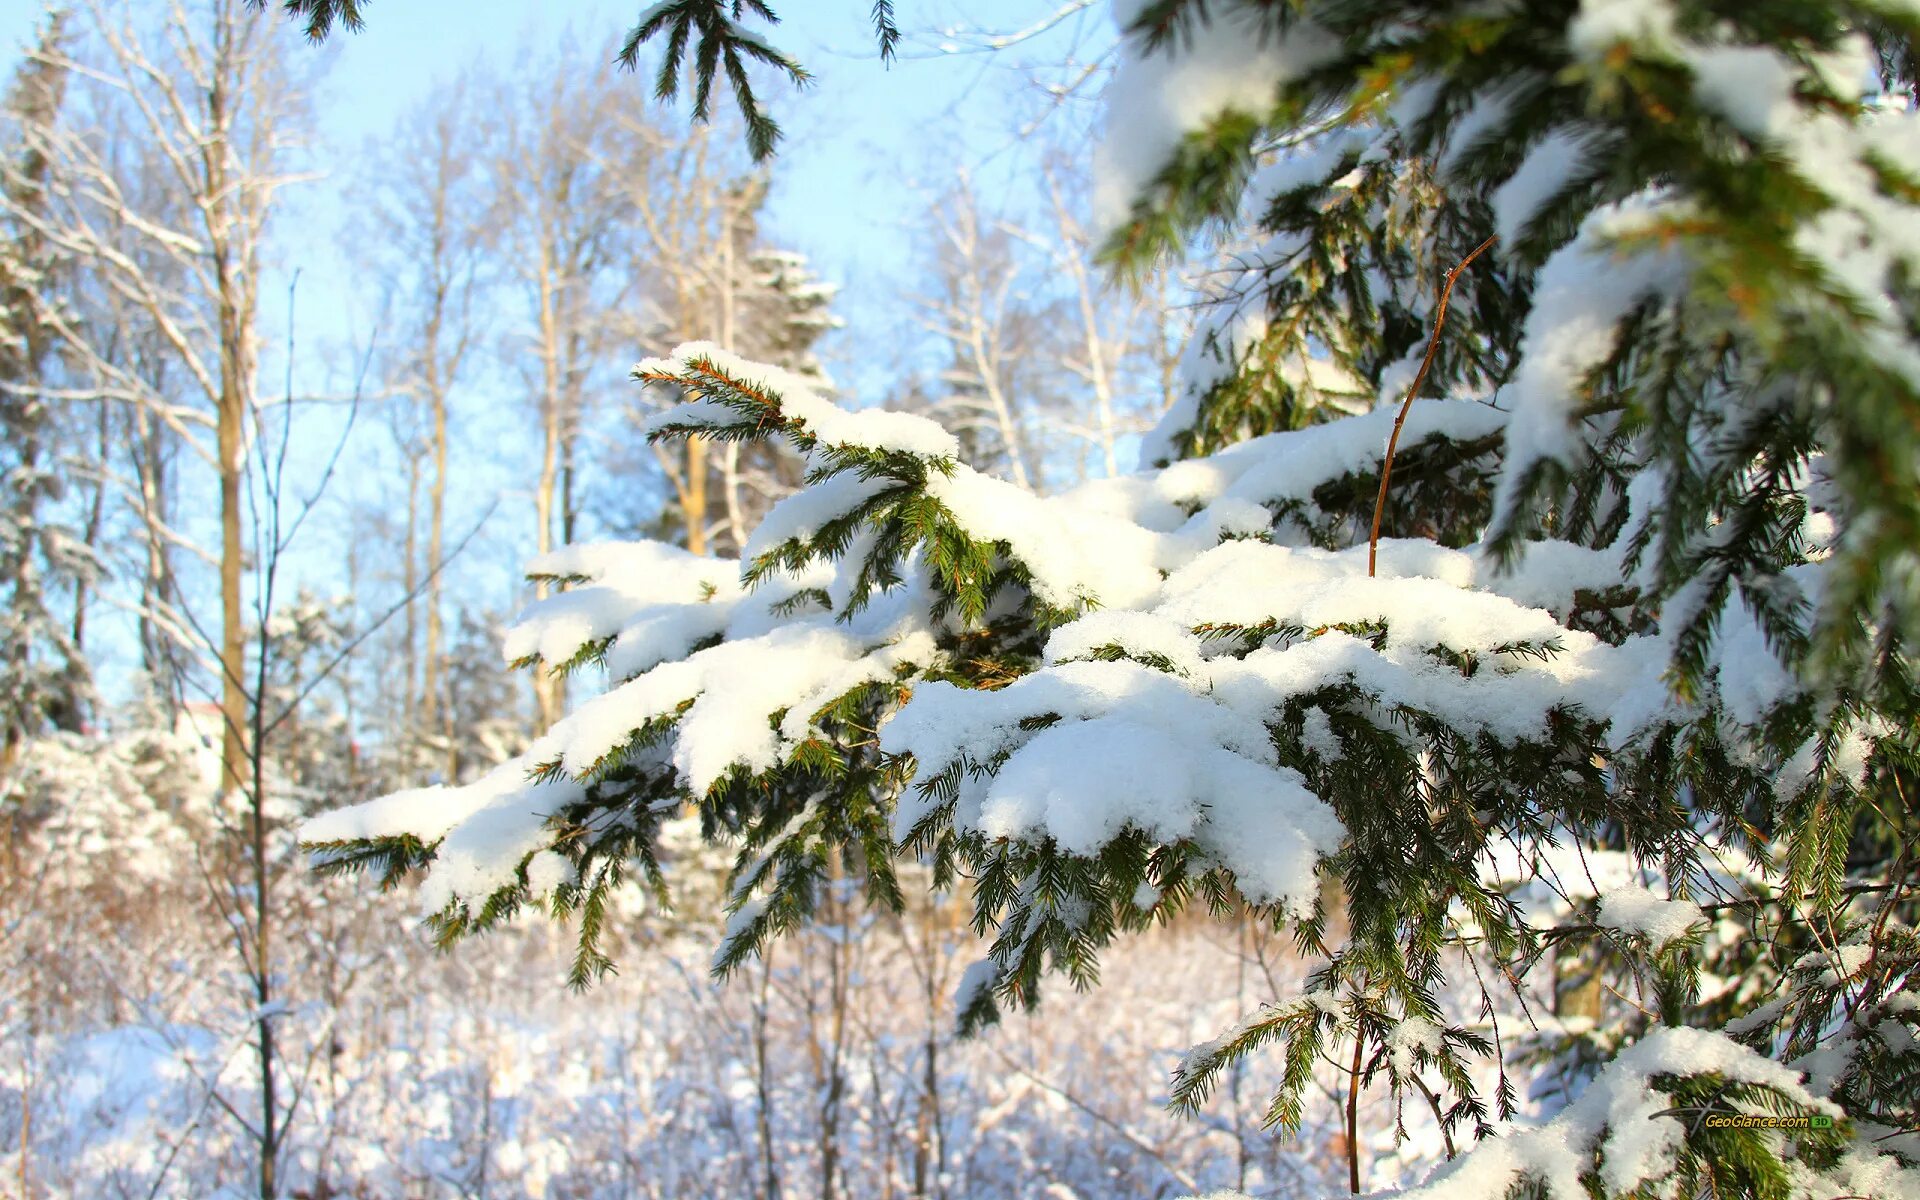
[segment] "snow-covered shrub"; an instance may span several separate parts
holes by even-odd
[[[532,902],[579,922],[578,983],[599,974],[608,892],[631,877],[665,888],[654,845],[663,822],[691,803],[708,838],[738,845],[721,972],[810,920],[831,876],[850,873],[879,911],[901,905],[898,858],[930,862],[936,887],[965,876],[988,955],[959,985],[963,1026],[1033,1002],[1049,969],[1091,985],[1103,946],[1192,905],[1257,912],[1322,961],[1298,994],[1277,996],[1181,1063],[1173,1101],[1195,1106],[1234,1060],[1271,1045],[1283,1067],[1270,1118],[1300,1124],[1317,1060],[1349,1063],[1349,1092],[1380,1087],[1430,1113],[1458,1156],[1419,1195],[1891,1195],[1920,1192],[1913,910],[1916,688],[1906,639],[1920,621],[1920,327],[1912,284],[1920,258],[1920,135],[1904,101],[1917,18],[1893,4],[1247,5],[1126,4],[1130,56],[1114,78],[1104,193],[1122,267],[1224,223],[1242,276],[1193,341],[1188,395],[1147,446],[1156,467],[1045,499],[967,468],[947,430],[908,414],[840,409],[802,379],[693,344],[635,371],[694,399],[654,422],[654,437],[784,438],[809,461],[809,486],[772,509],[736,564],[649,544],[567,548],[533,567],[573,588],[533,608],[508,638],[508,656],[550,670],[603,666],[612,684],[477,784],[404,793],[315,819],[303,832],[326,870],[429,871],[426,896],[448,938],[488,927]],[[1520,1046],[1497,998],[1551,975],[1557,1024]],[[1581,1062],[1524,1125],[1515,1072]]]

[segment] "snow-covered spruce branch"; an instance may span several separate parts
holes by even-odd
[[[1221,307],[1192,340],[1178,403],[1142,451],[1165,466],[1043,498],[965,467],[950,432],[911,416],[839,409],[802,382],[694,345],[639,371],[693,399],[654,425],[659,437],[784,438],[809,458],[809,486],[774,508],[734,565],[655,546],[570,548],[535,565],[583,585],[529,611],[507,653],[546,670],[603,664],[613,682],[519,758],[469,788],[404,794],[317,820],[305,832],[328,868],[430,866],[424,898],[449,937],[487,926],[534,899],[582,916],[577,982],[593,974],[605,892],[630,869],[663,886],[653,830],[690,803],[709,837],[738,847],[722,972],[807,918],[835,861],[883,908],[898,905],[897,856],[927,860],[940,887],[964,878],[989,955],[963,978],[957,1007],[970,1030],[1035,999],[1047,970],[1090,984],[1112,939],[1199,902],[1269,921],[1324,965],[1179,1071],[1175,1099],[1197,1103],[1218,1071],[1263,1044],[1284,1064],[1271,1118],[1301,1122],[1321,1058],[1339,1063],[1350,1088],[1419,1094],[1460,1156],[1431,1194],[1903,1195],[1920,1189],[1910,1082],[1920,1061],[1909,878],[1919,705],[1909,653],[1920,503],[1913,277],[1920,129],[1903,103],[1920,22],[1890,5],[1803,4],[1791,31],[1765,15],[1670,3],[1442,9],[1378,2],[1269,6],[1168,0],[1131,8],[1099,191],[1116,263],[1139,269],[1220,221],[1236,230]],[[1360,552],[1396,405],[1429,370],[1404,426],[1376,576]],[[1457,282],[1446,337],[1424,356],[1441,273],[1493,234],[1499,249]],[[1739,1128],[1716,1118],[1755,1114],[1835,1118],[1834,1131]],[[1567,1085],[1523,1125],[1518,1068]],[[1753,880],[1792,903],[1702,910]],[[1538,1032],[1502,1029],[1502,991],[1517,992]],[[1574,924],[1608,931],[1582,945],[1550,931]],[[1250,173],[1263,146],[1293,152]],[[1550,1015],[1524,994],[1545,977]]]
[[[1325,995],[1365,976],[1369,1074],[1392,1069],[1388,1043],[1404,1019],[1433,1023],[1436,1068],[1460,1118],[1487,1125],[1468,1065],[1492,1047],[1438,1010],[1439,946],[1458,924],[1477,929],[1497,957],[1521,958],[1538,935],[1491,878],[1496,849],[1547,844],[1605,818],[1611,794],[1631,786],[1645,811],[1627,829],[1636,854],[1680,859],[1674,886],[1689,888],[1681,778],[1664,769],[1677,737],[1739,736],[1743,709],[1680,704],[1661,681],[1671,647],[1655,635],[1609,644],[1554,617],[1621,574],[1619,551],[1537,541],[1502,575],[1482,550],[1388,538],[1370,580],[1364,546],[1333,552],[1311,544],[1337,520],[1315,497],[1344,501],[1375,478],[1393,411],[1255,439],[1213,456],[1041,499],[965,468],[940,427],[909,415],[841,410],[799,379],[693,344],[635,371],[696,398],[656,418],[655,436],[784,437],[809,458],[809,486],[773,508],[737,565],[650,543],[570,547],[532,564],[535,573],[576,586],[532,607],[508,637],[507,657],[542,670],[602,665],[614,685],[475,785],[408,792],[315,819],[302,832],[324,870],[374,869],[384,885],[426,865],[425,904],[448,939],[491,926],[531,902],[581,919],[577,985],[608,966],[597,944],[607,893],[634,872],[656,890],[666,884],[653,841],[661,820],[691,801],[709,834],[739,845],[722,971],[809,919],[832,855],[853,866],[876,907],[898,907],[897,854],[928,856],[943,882],[967,875],[991,956],[961,989],[966,1026],[990,1023],[1002,1002],[1033,1003],[1047,968],[1091,982],[1101,945],[1200,899],[1294,921],[1307,947],[1330,956]],[[1407,417],[1403,462],[1458,457],[1499,434],[1505,415],[1479,403],[1418,400]],[[1272,1116],[1295,1121],[1314,1050],[1330,1028],[1288,1041],[1289,1071]],[[1340,877],[1352,930],[1344,947],[1328,938],[1320,871]],[[1845,789],[1854,777],[1802,767],[1810,782]],[[1783,764],[1734,769],[1748,781]]]

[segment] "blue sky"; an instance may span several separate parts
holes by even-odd
[[[1013,32],[1059,10],[1058,0],[900,0],[899,17],[906,38],[892,67],[880,64],[869,23],[870,0],[788,6],[792,18],[768,37],[814,72],[816,83],[803,91],[769,80],[765,97],[786,131],[763,232],[773,242],[808,253],[820,275],[842,286],[836,308],[848,325],[829,348],[829,367],[856,403],[878,399],[909,323],[903,301],[916,263],[909,230],[956,167],[970,167],[988,205],[1019,197],[1032,152],[1013,132],[1045,104],[1031,66],[1093,52],[1108,40],[1107,5],[1098,3],[1032,43],[995,53],[958,49],[970,30]],[[375,0],[361,34],[338,33],[314,55],[318,137],[312,159],[323,178],[290,191],[275,245],[275,278],[264,282],[261,320],[267,393],[281,390],[289,279],[298,271],[296,391],[337,395],[347,389],[379,306],[377,282],[357,277],[342,249],[339,216],[352,206],[346,189],[357,152],[463,67],[556,48],[570,35],[585,45],[612,41],[627,30],[642,6],[635,0]],[[498,507],[458,570],[467,597],[490,607],[512,607],[518,592],[518,566],[532,545],[522,412],[517,396],[472,396],[457,446],[456,512]],[[394,505],[398,479],[382,420],[362,416],[327,498],[330,519],[317,522],[293,575],[324,594],[364,589],[391,565],[365,515]],[[0,4],[0,50],[13,60],[41,21],[39,4]],[[325,414],[304,426],[294,445],[316,468],[331,437]],[[611,74],[608,85],[633,89],[636,105],[647,95],[647,53],[640,74]],[[350,553],[364,576],[352,579],[343,565]]]
[[[905,269],[901,249],[905,226],[924,204],[918,189],[938,185],[960,164],[979,166],[987,186],[1014,187],[1020,155],[1013,130],[1037,98],[1022,63],[1045,53],[1066,54],[1076,36],[1097,41],[1109,18],[1100,4],[1039,45],[1005,53],[940,53],[954,27],[1001,31],[1021,28],[1058,7],[1047,0],[908,0],[897,7],[908,39],[891,68],[878,62],[865,0],[835,0],[789,8],[793,18],[773,30],[769,39],[814,71],[817,83],[802,91],[771,81],[765,92],[786,133],[766,225],[771,237],[809,254],[823,274],[842,285],[842,308],[855,342],[864,323],[896,312]],[[476,58],[500,60],[527,46],[554,47],[570,32],[589,44],[625,33],[641,6],[633,0],[382,0],[370,6],[364,33],[334,37],[319,94],[324,156],[335,158],[382,131],[439,83]],[[316,246],[301,268],[323,274],[338,260],[330,246]],[[640,103],[650,82],[645,71],[611,76],[612,86],[631,88]],[[307,199],[327,196],[322,182]]]
[[[905,227],[924,205],[920,189],[941,185],[955,166],[973,166],[987,189],[1016,187],[1022,153],[1012,130],[1036,107],[1038,93],[1024,64],[1102,42],[1110,19],[1100,3],[1035,43],[1000,53],[940,51],[967,40],[954,30],[1012,31],[1058,10],[1058,0],[902,0],[897,9],[907,40],[891,68],[878,62],[865,0],[833,0],[800,7],[769,38],[812,70],[818,82],[804,91],[770,83],[771,107],[786,129],[767,226],[772,237],[812,256],[822,273],[842,285],[843,309],[856,339],[863,318],[883,318],[898,309]],[[302,340],[346,336],[355,316],[368,321],[372,305],[342,269],[337,230],[326,216],[343,211],[338,183],[356,148],[392,127],[397,117],[464,66],[558,45],[569,32],[588,43],[622,35],[643,5],[636,0],[376,0],[366,6],[367,27],[360,35],[338,33],[316,54],[327,62],[316,89],[321,141],[314,155],[325,177],[288,198],[323,219],[299,221],[299,233],[282,228],[281,267],[301,270]],[[41,20],[39,5],[0,5],[0,48],[23,46]],[[612,77],[641,101],[649,81],[644,71]]]

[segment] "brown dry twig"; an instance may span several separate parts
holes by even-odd
[[[1423,361],[1409,389],[1394,423],[1381,469],[1381,478],[1369,538],[1369,578],[1376,574],[1377,547],[1393,461],[1401,431],[1411,406],[1433,362],[1445,322],[1452,290],[1459,275],[1479,256],[1497,241],[1497,236],[1490,236],[1447,273],[1440,295],[1433,329]]]

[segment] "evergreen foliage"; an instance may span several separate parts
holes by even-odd
[[[5,219],[0,221],[0,431],[0,476],[5,485],[0,507],[0,678],[0,728],[6,761],[11,761],[23,741],[51,727],[78,731],[90,688],[87,670],[66,624],[53,610],[52,590],[92,574],[97,567],[84,544],[49,511],[62,492],[56,459],[54,407],[48,396],[58,367],[54,351],[63,269],[62,255],[44,225],[49,174],[45,135],[62,106],[66,72],[56,59],[67,34],[64,15],[55,13],[42,31],[38,54],[22,63],[6,96],[3,121],[6,160],[0,166]]]
[[[782,439],[808,459],[808,486],[773,509],[735,565],[647,544],[562,550],[534,568],[577,585],[528,611],[507,650],[537,670],[604,667],[613,685],[486,779],[331,813],[305,828],[322,870],[371,870],[389,887],[417,867],[448,940],[489,927],[533,901],[579,921],[578,985],[610,967],[597,946],[609,890],[632,876],[663,890],[658,827],[685,803],[736,853],[721,974],[809,919],[830,873],[852,872],[876,909],[900,907],[899,857],[928,861],[938,888],[966,882],[988,956],[960,988],[964,1028],[1034,1003],[1049,971],[1088,987],[1111,940],[1193,906],[1257,913],[1321,962],[1302,995],[1277,997],[1180,1064],[1172,1101],[1196,1108],[1236,1059],[1267,1050],[1281,1068],[1270,1119],[1299,1123],[1321,1059],[1429,1110],[1459,1154],[1414,1195],[1893,1196],[1920,1193],[1920,949],[1913,938],[1919,710],[1909,640],[1920,625],[1920,329],[1915,308],[1920,151],[1907,69],[1920,20],[1901,4],[1633,2],[1489,6],[1157,0],[1129,8],[1129,55],[1113,81],[1105,189],[1122,271],[1222,231],[1242,269],[1190,347],[1187,395],[1147,447],[1158,467],[1043,500],[965,467],[951,434],[910,415],[837,408],[806,379],[693,344],[634,373],[690,399],[652,425],[655,438]],[[1415,382],[1392,471],[1377,573],[1366,541],[1393,417]],[[1555,1009],[1502,1025],[1532,971],[1550,972]],[[1422,374],[1445,275],[1491,236],[1495,247],[1458,277],[1436,352]],[[1233,80],[1196,105],[1194,78]]]

